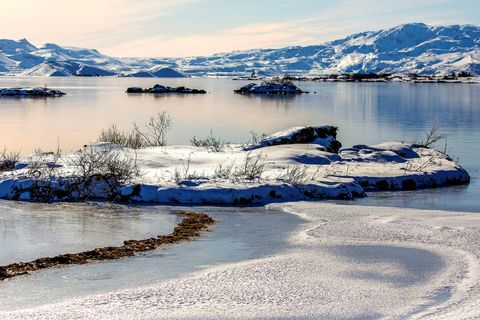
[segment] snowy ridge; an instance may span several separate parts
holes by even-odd
[[[298,46],[278,49],[259,49],[216,54],[211,56],[179,58],[115,58],[104,55],[94,49],[64,47],[53,44],[45,44],[42,48],[37,48],[26,40],[0,40],[0,74],[9,75],[38,76],[107,76],[112,75],[150,77],[211,76],[240,76],[250,74],[254,71],[261,75],[297,74],[306,75],[349,73],[433,74],[442,75],[463,71],[480,75],[480,26],[472,25],[431,26],[421,23],[411,23],[388,29],[360,33],[320,45],[302,47]]]

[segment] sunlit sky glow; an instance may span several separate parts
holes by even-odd
[[[257,48],[274,48],[296,45],[318,44],[357,32],[391,27],[402,23],[419,22],[436,25],[445,24],[480,24],[480,0],[337,0],[173,0],[85,0],[79,1],[57,0],[0,0],[0,38],[13,39],[26,38],[36,45],[52,43],[97,49],[106,54],[122,57],[157,57],[206,55],[219,52]]]

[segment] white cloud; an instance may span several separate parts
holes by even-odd
[[[45,41],[82,46],[89,43],[94,43],[95,35],[104,34],[117,35],[120,30],[127,30],[144,19],[170,14],[176,10],[197,0],[84,0],[80,1],[58,0],[2,0],[0,14],[0,28],[3,37],[12,39],[27,38],[36,44],[41,44]]]
[[[320,12],[311,12],[311,15],[289,20],[278,20],[274,11],[265,13],[265,19],[259,23],[245,19],[235,27],[225,22],[226,17],[200,16],[196,17],[192,9],[185,15],[192,18],[188,21],[175,20],[177,24],[191,27],[177,30],[161,18],[167,16],[176,19],[175,14],[193,4],[212,5],[199,0],[84,0],[80,1],[58,0],[1,0],[0,27],[2,37],[16,39],[25,37],[37,44],[48,42],[101,49],[104,53],[116,56],[181,56],[206,55],[219,52],[257,48],[273,48],[294,45],[318,44],[345,36],[351,33],[390,27],[398,24],[410,22],[445,23],[462,23],[451,10],[440,10],[448,4],[450,0],[404,0],[400,3],[395,0],[338,0],[334,4],[327,6]],[[222,29],[202,33],[194,27],[208,25],[210,18],[221,22],[216,25],[224,25]],[[248,2],[238,4],[248,6]]]

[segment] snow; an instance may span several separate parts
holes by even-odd
[[[399,143],[391,142],[368,148],[359,146],[341,151],[337,154],[325,151],[326,147],[318,143],[294,143],[293,137],[304,128],[293,128],[273,135],[265,140],[269,142],[279,138],[292,137],[278,146],[265,143],[249,148],[237,145],[226,146],[221,152],[211,152],[203,148],[191,146],[172,146],[141,149],[135,152],[141,166],[142,175],[134,180],[131,185],[121,186],[119,191],[122,196],[131,197],[132,201],[154,203],[183,204],[262,205],[278,202],[321,199],[351,199],[364,196],[366,190],[406,190],[438,187],[469,183],[470,177],[463,168],[443,153],[428,148],[415,148]],[[32,195],[28,189],[35,181],[25,175],[33,158],[27,157],[11,171],[4,172],[0,177],[0,198],[30,200]],[[58,178],[52,180],[52,187],[62,190],[61,181],[72,174],[75,169],[68,160],[73,155],[67,155],[56,170]],[[96,198],[103,199],[109,195],[99,181],[92,189]],[[261,168],[260,173],[252,176],[248,174],[255,164]],[[88,148],[106,148],[106,144],[98,144]],[[334,136],[326,136],[321,140],[331,142]],[[314,127],[323,130],[333,130],[330,126]],[[132,151],[120,148],[120,152],[132,155]],[[47,165],[53,161],[47,157],[43,158]],[[55,201],[67,199],[51,197]]]
[[[150,69],[147,71],[136,71],[138,72],[129,73],[121,75],[121,76],[126,77],[148,77],[169,78],[184,78],[187,76],[171,68],[157,68],[153,67],[155,68]]]
[[[94,49],[86,49],[47,44],[40,48],[35,47],[27,41],[0,40],[0,72],[13,74],[55,76],[60,75],[77,75],[69,69],[71,64],[79,64],[100,69],[118,75],[147,76],[165,77],[185,75],[190,76],[245,76],[255,72],[266,76],[286,74],[315,75],[347,72],[407,74],[413,73],[446,75],[452,72],[466,71],[480,75],[480,27],[472,25],[431,26],[420,23],[413,23],[398,26],[388,29],[360,33],[320,45],[301,47],[297,46],[278,49],[259,49],[221,53],[206,57],[168,58],[116,58],[105,55]],[[47,69],[37,67],[48,62],[59,66],[57,72],[51,72]],[[1,59],[11,59],[13,63],[4,64]]]
[[[268,206],[305,218],[307,222],[287,237],[293,248],[268,257],[208,267],[175,279],[165,280],[146,286],[89,296],[17,311],[0,312],[0,319],[97,319],[100,313],[103,319],[275,319],[368,319],[373,318],[400,319],[473,319],[479,317],[480,279],[479,242],[480,218],[477,214],[376,207],[347,206],[323,203],[302,202]]]

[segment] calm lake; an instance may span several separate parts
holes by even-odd
[[[212,133],[231,142],[246,142],[250,137],[250,131],[270,133],[292,126],[333,124],[339,127],[339,139],[346,147],[356,144],[372,144],[386,141],[423,139],[426,131],[436,124],[448,136],[446,148],[472,175],[472,183],[466,186],[407,192],[369,193],[369,197],[348,202],[352,204],[408,207],[480,212],[480,147],[480,86],[456,84],[342,83],[322,83],[302,82],[297,85],[312,93],[295,97],[245,96],[233,94],[233,90],[248,82],[222,79],[140,79],[118,78],[14,78],[0,77],[0,87],[27,86],[46,86],[65,91],[67,95],[59,98],[37,99],[0,98],[0,146],[30,154],[34,149],[54,150],[58,142],[65,153],[96,140],[101,129],[116,123],[121,129],[129,129],[133,122],[144,123],[155,113],[166,110],[172,117],[174,124],[168,136],[169,144],[188,144],[192,136],[203,137]],[[152,284],[165,279],[182,276],[203,266],[261,257],[289,249],[285,239],[304,222],[296,216],[263,208],[194,208],[212,214],[219,222],[211,232],[194,241],[159,249],[133,258],[47,270],[0,283],[0,310],[19,309],[91,294]],[[82,251],[100,246],[117,245],[126,239],[139,239],[170,232],[179,219],[173,212],[178,208],[159,206],[128,206],[105,204],[37,204],[0,201],[0,265],[68,252]],[[183,85],[209,91],[207,95],[127,95],[124,90],[130,86],[150,87],[157,83],[173,86]]]
[[[96,139],[101,129],[116,123],[121,129],[128,129],[134,121],[139,124],[145,123],[152,115],[165,110],[172,116],[174,124],[167,138],[170,144],[187,144],[193,136],[208,136],[210,132],[231,142],[243,142],[249,140],[250,132],[269,133],[292,126],[333,124],[339,127],[339,139],[346,147],[356,144],[371,144],[391,140],[403,140],[408,141],[423,139],[427,130],[436,124],[447,136],[446,147],[449,154],[460,161],[473,177],[470,186],[414,192],[379,193],[355,202],[361,204],[476,211],[480,211],[480,190],[478,180],[480,176],[480,85],[465,84],[351,83],[325,83],[303,82],[297,83],[301,88],[312,93],[295,97],[245,96],[234,94],[233,90],[249,82],[224,79],[83,78],[34,78],[0,77],[0,87],[27,86],[46,86],[66,91],[65,97],[42,99],[0,98],[0,146],[27,153],[39,148],[50,150],[56,149],[58,143],[65,152],[74,150]],[[182,85],[209,91],[206,95],[151,95],[125,94],[125,88],[132,86],[150,87],[157,83],[173,86]],[[440,148],[445,146],[443,141]]]

